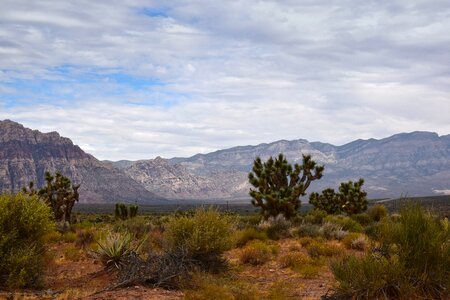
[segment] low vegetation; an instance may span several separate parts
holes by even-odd
[[[199,299],[318,299],[325,294],[336,299],[448,299],[450,295],[450,222],[417,205],[406,206],[399,214],[390,214],[383,205],[373,205],[366,211],[367,201],[362,186],[364,181],[342,183],[338,192],[329,189],[313,196],[315,208],[304,214],[299,213],[297,200],[303,195],[311,182],[320,178],[323,169],[305,155],[302,165],[290,166],[283,155],[265,162],[257,159],[250,180],[255,188],[252,192],[253,201],[261,210],[261,215],[249,214],[244,216],[212,207],[205,207],[168,214],[138,214],[138,206],[118,204],[110,215],[88,214],[77,214],[68,228],[61,230],[50,203],[32,191],[32,184],[25,192],[13,195],[0,195],[0,288],[10,290],[20,288],[42,288],[51,293],[63,285],[65,290],[47,296],[38,290],[34,299],[88,298],[103,293],[112,293],[121,288],[135,289],[148,287],[152,291],[164,291],[152,298],[164,298],[166,294],[176,298]],[[114,294],[103,297],[114,298]],[[90,286],[91,281],[99,284]]]

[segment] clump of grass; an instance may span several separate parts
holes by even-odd
[[[328,214],[327,212],[319,209],[315,209],[311,211],[304,217],[305,224],[317,224],[319,225],[322,224],[323,220]]]
[[[67,243],[74,243],[76,240],[76,233],[71,231],[69,231],[65,232],[62,236],[62,240]]]
[[[204,273],[197,273],[191,279],[189,283],[190,288],[185,291],[185,299],[190,300],[198,300],[221,299],[227,300],[228,299],[232,300],[236,299],[245,300],[254,300],[261,299],[261,296],[255,288],[248,283],[236,279]]]
[[[360,258],[352,257],[336,262],[332,266],[332,270],[338,282],[337,291],[344,296],[356,298],[361,297],[383,297],[396,298],[400,297],[409,298],[444,299],[449,297],[450,283],[450,232],[444,228],[438,218],[417,205],[412,205],[403,209],[395,222],[388,218],[382,219],[379,234],[380,251],[373,254],[367,254]]]
[[[241,251],[239,257],[240,262],[244,264],[258,265],[263,264],[268,261],[269,261],[273,254],[275,254],[278,252],[278,248],[276,246],[267,244],[267,243],[260,241],[256,240],[247,244]]]
[[[344,230],[342,226],[338,224],[331,222],[326,222],[321,226],[319,231],[321,236],[322,236],[327,239],[335,239],[340,240],[346,236],[348,232]]]
[[[352,249],[353,248],[352,245],[354,241],[361,237],[361,234],[352,232],[353,233],[350,233],[341,241],[344,246],[348,249]]]
[[[367,226],[368,225],[373,221],[371,217],[366,213],[358,213],[360,214],[355,214],[350,216],[351,218],[363,226]]]
[[[44,235],[43,240],[44,238],[45,243],[55,243],[60,241],[62,237],[62,234],[60,232],[56,231],[52,231]]]
[[[372,220],[376,222],[378,222],[387,216],[387,210],[385,206],[380,204],[378,204],[369,208],[367,213],[371,219]]]
[[[64,249],[64,258],[67,260],[73,261],[75,262],[80,261],[81,257],[81,255],[79,249],[74,246],[71,245]]]
[[[293,235],[297,237],[316,237],[320,236],[320,225],[305,223],[300,225],[294,230],[293,231]]]
[[[403,296],[406,300],[409,292],[403,289],[404,283],[402,282],[405,277],[403,266],[396,260],[389,260],[384,257],[377,257],[368,255],[361,258],[350,256],[340,260],[333,261],[331,264],[331,269],[338,283],[336,287],[338,295],[345,297],[356,299],[377,299],[381,298],[388,299],[395,299]]]
[[[82,229],[77,231],[76,234],[75,246],[85,249],[86,248],[96,241],[96,234],[95,230],[91,228],[92,229]]]
[[[341,226],[343,230],[351,232],[362,232],[363,228],[358,222],[347,216],[341,215],[328,215],[328,216],[324,218],[324,222],[331,222],[337,224]]]
[[[300,266],[311,262],[312,260],[309,256],[303,253],[299,252],[292,252],[284,255],[280,257],[279,262],[281,267],[284,268],[289,268],[294,269],[300,267]]]
[[[268,220],[262,221],[258,227],[262,230],[264,230],[269,238],[273,240],[278,240],[284,238],[290,237],[290,233],[291,223],[281,214],[275,217],[270,217]]]
[[[315,239],[311,237],[307,236],[308,237],[302,237],[298,240],[302,247],[305,247],[312,243]]]
[[[330,257],[335,256],[341,255],[342,253],[342,246],[341,248],[338,244],[332,243],[325,243],[315,240],[308,245],[306,246],[307,252],[312,258],[318,258],[322,256]]]
[[[249,241],[256,240],[267,241],[268,237],[266,233],[262,231],[258,231],[258,230],[252,227],[249,227],[242,230],[236,232],[236,246],[238,247],[242,247],[246,245]]]

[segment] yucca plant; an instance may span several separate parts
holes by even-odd
[[[143,242],[144,241],[133,241],[131,234],[121,234],[117,233],[108,236],[105,240],[98,242],[98,250],[94,251],[95,256],[99,259],[106,268],[111,269],[115,268],[119,269],[123,266],[124,259],[134,253],[138,253]]]

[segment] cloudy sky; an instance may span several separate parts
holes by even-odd
[[[420,130],[434,131],[442,135],[450,133],[450,4],[448,0],[418,1],[322,1],[318,0],[294,1],[138,1],[42,1],[0,0],[0,119],[11,119],[40,131],[57,131],[100,159],[136,159],[193,155],[228,147],[297,138],[341,144],[360,138],[382,138],[396,133]]]

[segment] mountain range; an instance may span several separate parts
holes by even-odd
[[[431,132],[415,132],[398,134],[382,139],[357,140],[341,146],[318,142],[310,142],[302,139],[290,141],[282,140],[271,143],[252,146],[241,146],[205,154],[198,154],[191,157],[166,159],[159,157],[154,159],[134,161],[101,161],[86,153],[67,138],[62,137],[56,132],[44,133],[26,128],[15,122],[7,120],[0,122],[0,191],[16,191],[32,180],[39,186],[44,185],[44,171],[60,171],[77,183],[81,183],[80,200],[90,203],[120,201],[146,203],[170,203],[170,200],[204,200],[216,201],[248,199],[249,187],[247,176],[257,155],[263,159],[284,153],[290,163],[301,162],[302,154],[311,154],[314,160],[325,166],[323,179],[312,183],[308,192],[321,190],[327,187],[337,188],[340,182],[350,180],[365,179],[364,189],[368,192],[370,198],[383,198],[398,197],[402,195],[415,196],[445,194],[450,194],[450,135],[441,136]]]

